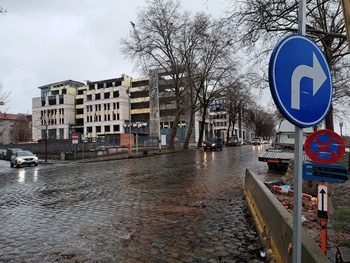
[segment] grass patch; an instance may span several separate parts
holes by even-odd
[[[345,206],[348,204],[346,204],[341,200],[332,198],[331,200],[333,208],[333,211],[331,215],[332,225],[333,229],[337,232],[341,232],[350,233],[350,224],[349,226],[350,218],[350,208]]]
[[[350,233],[350,204],[346,203],[348,201],[341,199],[332,197],[330,200],[332,205],[333,210],[330,216],[331,217],[331,221],[332,227],[336,233],[337,232]],[[345,152],[344,154],[337,163],[342,165],[346,167],[348,170],[347,175],[348,179],[350,179],[349,166],[350,161],[349,160],[349,152]]]

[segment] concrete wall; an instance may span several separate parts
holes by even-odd
[[[247,169],[245,176],[245,184],[244,188],[248,205],[253,216],[260,236],[265,246],[269,246],[275,258],[279,262],[292,262],[293,260],[292,252],[293,234],[293,217],[264,184],[255,174]],[[328,258],[324,255],[319,247],[310,236],[303,232],[302,233],[302,262],[309,263],[314,263],[330,262]]]

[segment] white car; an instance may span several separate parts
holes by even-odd
[[[31,152],[32,151],[23,150],[22,151],[18,151],[13,155],[12,155],[10,160],[11,164],[11,167],[15,167],[13,166],[20,167],[21,165],[25,165],[29,166],[33,165],[37,166],[38,164],[38,157]]]
[[[262,143],[262,142],[261,138],[257,137],[255,137],[251,142],[252,145],[261,145]]]

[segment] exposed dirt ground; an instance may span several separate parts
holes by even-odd
[[[327,246],[333,247],[336,255],[339,247],[350,247],[350,180],[344,183],[328,183],[329,203],[330,204],[327,225]],[[320,220],[318,217],[318,209],[317,202],[303,197],[302,208],[302,219],[303,229],[314,239],[317,244],[321,245],[321,227]],[[280,201],[286,208],[288,211],[293,212],[293,195],[283,194],[270,187],[271,190]],[[309,194],[313,196],[317,197],[317,182],[312,182],[312,183],[304,181],[303,184],[303,193]],[[293,186],[293,164],[289,166],[289,168],[285,175],[281,179],[282,184]]]

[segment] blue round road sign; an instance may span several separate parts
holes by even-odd
[[[322,52],[313,41],[302,35],[294,34],[286,37],[279,42],[275,48],[271,56],[269,66],[269,79],[271,94],[280,112],[293,124],[300,127],[313,127],[322,121],[325,117],[330,107],[332,98],[332,87],[331,74],[326,60]]]

